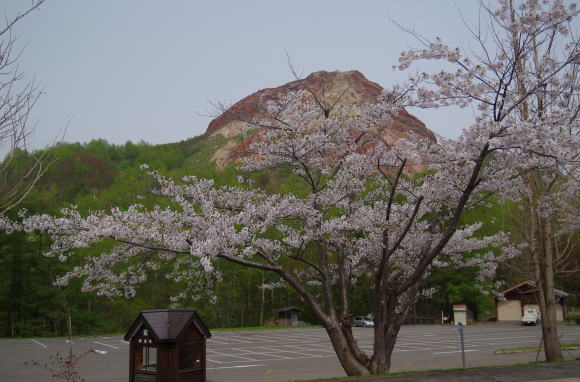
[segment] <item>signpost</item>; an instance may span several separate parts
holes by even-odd
[[[461,351],[462,367],[465,368],[466,366],[465,360],[464,341],[464,328],[462,322],[458,322],[458,330],[460,334],[461,344]]]

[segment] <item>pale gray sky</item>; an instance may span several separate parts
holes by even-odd
[[[305,76],[316,70],[360,70],[368,79],[387,87],[405,80],[407,74],[392,70],[401,51],[417,44],[410,36],[400,30],[390,21],[389,16],[429,37],[440,36],[455,43],[468,40],[459,12],[472,24],[478,17],[477,0],[390,0],[386,1],[298,0],[288,1],[260,0],[199,0],[48,0],[43,7],[21,21],[16,28],[20,46],[27,45],[19,62],[21,70],[41,83],[45,92],[34,110],[32,118],[39,123],[33,139],[33,146],[37,148],[50,144],[60,129],[72,118],[65,140],[86,142],[94,138],[102,138],[114,143],[143,140],[152,143],[176,142],[203,133],[211,119],[198,115],[212,112],[211,100],[232,103],[262,88],[274,87],[293,80],[287,64],[286,51],[290,54],[294,67]],[[471,122],[470,112],[431,111],[411,110],[433,130],[445,136],[455,136]],[[7,18],[30,5],[30,0],[4,0],[0,8]]]

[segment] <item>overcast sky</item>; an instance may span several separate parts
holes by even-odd
[[[305,76],[317,70],[360,70],[368,79],[386,87],[404,81],[408,74],[392,70],[402,49],[418,46],[416,41],[393,24],[389,16],[429,37],[440,36],[457,44],[468,41],[460,14],[471,24],[478,18],[477,0],[395,0],[381,1],[295,0],[291,1],[255,0],[168,1],[148,0],[47,0],[43,7],[21,21],[16,27],[20,47],[26,47],[19,61],[20,69],[43,85],[44,92],[31,117],[39,124],[32,141],[35,149],[50,144],[63,126],[70,122],[65,141],[72,142],[103,138],[113,143],[136,142],[165,143],[178,141],[204,133],[210,119],[201,115],[213,112],[210,101],[234,102],[262,88],[279,86],[293,79],[287,64],[286,51],[290,56],[295,68]],[[434,131],[448,137],[455,137],[471,121],[471,112],[410,110]],[[30,0],[3,0],[1,7],[5,17],[11,17],[25,8]]]

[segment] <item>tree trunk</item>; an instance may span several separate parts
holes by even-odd
[[[16,337],[15,322],[14,314],[11,310],[10,313],[10,319],[9,317],[10,325],[10,337]]]
[[[374,353],[369,366],[369,369],[372,374],[378,374],[390,372],[391,360],[400,327],[412,306],[416,292],[417,287],[415,283],[409,290],[412,298],[407,299],[409,303],[405,308],[403,312],[397,314],[398,296],[393,290],[381,298],[377,300],[377,304],[382,305],[383,309],[375,309],[379,316],[375,324]]]
[[[553,362],[562,360],[563,356],[557,330],[556,309],[557,307],[554,290],[554,281],[553,258],[550,223],[544,220],[542,228],[544,238],[543,243],[543,265],[540,269],[540,275],[543,276],[543,285],[537,284],[540,289],[541,303],[540,308],[543,304],[545,312],[541,311],[542,317],[542,331],[544,342],[544,350],[547,362]]]
[[[352,376],[365,375],[369,375],[370,373],[369,369],[358,360],[351,350],[351,345],[337,323],[333,323],[330,325],[325,325],[325,328],[340,362],[347,375]]]
[[[70,310],[70,306],[66,295],[63,290],[64,300],[65,314],[67,329],[67,333],[70,341],[73,333],[72,324],[72,318]]]
[[[535,193],[537,189],[536,174],[531,174],[528,179],[529,192],[527,197],[529,205],[528,207],[530,251],[534,269],[538,300],[540,309],[543,341],[546,360],[548,362],[555,362],[563,359],[560,342],[557,334],[556,311],[556,306],[554,290],[554,279],[551,236],[550,228],[548,222],[540,218],[536,202]]]
[[[264,283],[264,277],[262,274],[262,279],[261,286],[262,284],[261,293],[261,301],[260,308],[259,325],[262,326],[264,325],[264,321],[263,319],[264,315],[265,295],[265,288],[263,287]]]
[[[385,325],[386,329],[380,341],[382,345],[382,349],[376,349],[369,368],[372,374],[380,374],[389,372],[391,364],[392,355],[396,343],[397,337],[400,327],[396,322],[391,322]],[[388,321],[395,321],[398,319],[394,317]]]
[[[247,314],[246,321],[248,326],[253,326],[255,321],[253,321],[252,312],[253,312],[252,305],[250,290],[250,286],[249,285],[251,280],[246,279],[245,285],[246,295],[246,301],[245,308],[247,308]]]
[[[389,371],[390,369],[392,356],[400,327],[400,325],[396,323],[392,324],[394,325],[389,325],[387,330],[385,344],[385,348],[386,362],[384,366],[384,370],[378,372],[380,373],[384,373]]]

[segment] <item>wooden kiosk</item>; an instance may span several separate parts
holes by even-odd
[[[141,311],[123,339],[130,342],[130,353],[129,382],[206,382],[206,338],[210,338],[211,334],[194,309],[151,309]]]

